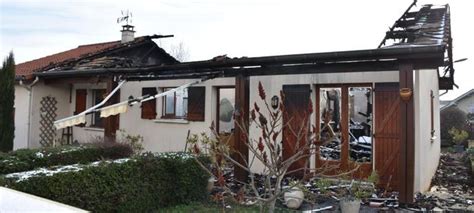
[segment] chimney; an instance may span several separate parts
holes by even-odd
[[[121,43],[125,43],[130,42],[134,40],[134,35],[135,31],[134,30],[134,26],[130,25],[126,24],[128,25],[123,25],[122,28],[121,33],[122,31],[122,36]]]

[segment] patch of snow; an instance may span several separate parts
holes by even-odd
[[[178,152],[164,152],[162,153],[154,153],[154,156],[164,158],[180,158],[184,160],[187,159],[194,158],[194,156],[188,153]]]
[[[127,162],[131,160],[130,158],[124,158],[120,159],[117,159],[112,162],[115,163],[119,164]]]
[[[36,154],[35,154],[37,158],[43,158],[44,156],[44,154],[40,152],[36,152]]]
[[[94,167],[99,165],[102,163],[114,163],[119,164],[127,162],[131,160],[130,158],[123,158],[121,159],[117,159],[113,161],[96,161],[89,164],[83,165],[85,164],[76,164],[61,166],[54,167],[50,169],[44,168],[39,168],[34,170],[14,173],[9,174],[5,175],[5,178],[10,179],[15,179],[17,183],[28,179],[32,177],[43,176],[52,176],[58,173],[75,172],[80,171],[87,167]]]
[[[62,150],[60,153],[65,153],[72,152],[80,150],[84,148],[83,146],[78,146],[80,147],[75,147]]]
[[[41,176],[51,176],[58,173],[68,172],[75,171],[79,171],[83,169],[81,167],[77,167],[77,164],[74,165],[70,165],[62,167],[57,168],[53,170],[44,168],[41,168],[34,170],[22,172],[13,173],[5,175],[5,178],[12,179],[16,179],[16,182],[20,182],[29,179],[30,177]]]

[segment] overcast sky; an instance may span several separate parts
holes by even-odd
[[[121,27],[116,22],[121,10],[129,9],[132,13],[137,36],[156,34],[173,34],[174,38],[157,40],[158,44],[167,50],[181,42],[189,52],[189,60],[206,60],[218,55],[226,54],[230,57],[274,55],[376,48],[390,26],[401,16],[412,0],[383,1],[379,0],[367,0],[281,1],[231,0],[227,1],[209,0],[180,1],[176,0],[156,0],[152,1],[138,0],[121,1],[115,0],[71,0],[67,1],[53,0],[0,0],[0,57],[6,56],[10,50],[14,51],[17,63],[23,62],[77,47],[77,45],[119,40]],[[467,61],[455,64],[456,71],[455,79],[460,88],[448,93],[441,99],[451,99],[474,87],[474,48],[472,23],[474,16],[472,1],[420,0],[418,6],[429,3],[438,4],[451,4],[452,35],[454,40],[454,59],[469,58]]]

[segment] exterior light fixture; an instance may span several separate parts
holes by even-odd
[[[279,105],[279,97],[275,95],[271,98],[271,105],[273,109],[277,109]]]

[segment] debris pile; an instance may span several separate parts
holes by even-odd
[[[432,181],[432,186],[429,192],[415,194],[415,203],[408,206],[400,206],[398,201],[399,193],[395,191],[389,192],[382,189],[378,189],[366,198],[362,199],[361,211],[366,212],[388,211],[395,209],[413,211],[463,211],[474,212],[474,182],[467,164],[465,155],[453,153],[442,153],[437,171]],[[339,211],[339,200],[343,198],[341,191],[348,186],[348,180],[321,178],[311,178],[301,184],[305,187],[305,200],[300,210],[315,211],[321,211],[325,210],[334,211]],[[239,190],[242,184],[235,182],[233,174],[233,168],[229,167],[225,171],[226,184],[235,192]],[[256,186],[260,193],[265,193],[265,188],[264,177],[256,174],[255,178]],[[295,179],[288,177],[282,181],[282,187],[287,187]],[[281,201],[278,205],[284,207]],[[275,179],[270,179],[274,183]],[[367,182],[359,182],[366,184]]]
[[[429,192],[423,194],[419,193],[415,196],[415,203],[418,207],[427,209],[428,210],[440,210],[438,209],[456,211],[463,210],[474,211],[474,193],[473,180],[469,172],[469,168],[465,161],[465,155],[457,153],[442,153],[440,159],[439,165],[435,175],[432,180],[432,186]]]

